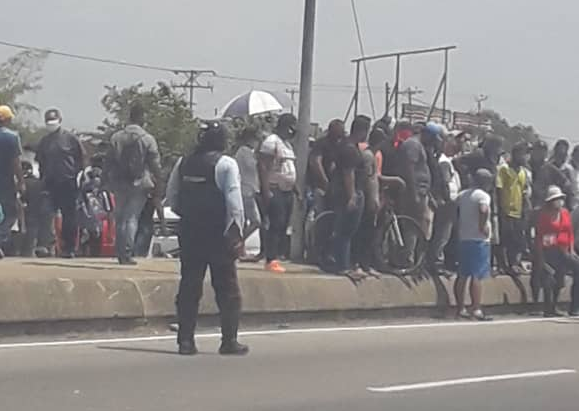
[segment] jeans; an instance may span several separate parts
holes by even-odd
[[[128,186],[115,192],[115,211],[116,233],[116,251],[118,260],[125,260],[134,256],[134,244],[140,216],[147,200],[147,192],[142,188],[131,186]]]
[[[450,202],[438,208],[435,213],[433,228],[433,234],[429,249],[428,262],[430,266],[440,266],[444,264],[444,251],[452,236],[453,228],[457,219],[458,213],[457,203],[453,202]]]
[[[266,244],[265,248],[267,263],[279,258],[281,254],[281,248],[284,243],[293,207],[293,192],[289,191],[282,191],[278,189],[273,189],[268,208],[266,212],[269,222],[269,226],[266,235]]]
[[[241,305],[241,297],[238,283],[236,262],[221,232],[205,233],[193,227],[182,221],[179,227],[179,236],[181,271],[181,279],[177,299],[177,311],[179,320],[178,343],[180,344],[189,342],[193,340],[197,321],[199,306],[203,291],[204,279],[208,266],[211,272],[211,280],[220,314],[222,335],[224,341],[231,341],[237,338]]]
[[[2,208],[4,216],[4,220],[0,222],[0,248],[3,248],[9,241],[11,237],[11,231],[12,227],[18,219],[17,215],[16,198],[16,194],[4,193],[0,193],[0,204]]]
[[[346,204],[340,204],[336,209],[335,223],[334,228],[333,245],[335,264],[335,272],[338,273],[351,270],[351,245],[352,239],[359,227],[364,209],[364,196],[362,192],[356,192],[356,202],[355,207],[351,210],[348,209]]]
[[[567,274],[571,274],[573,277],[573,283],[571,293],[571,304],[570,311],[575,312],[579,311],[579,257],[573,254],[565,252],[557,247],[551,247],[544,250],[544,255],[545,263],[552,267],[555,272],[555,284],[548,284],[548,280],[544,280],[544,288],[549,288],[554,285],[554,288],[559,289],[564,286],[564,279]]]
[[[61,182],[47,182],[47,190],[50,196],[51,201],[55,211],[60,210],[62,215],[62,229],[63,253],[72,253],[75,251],[78,232],[78,226],[77,203],[79,194],[76,179],[72,179]]]
[[[507,264],[511,267],[519,264],[522,253],[525,251],[526,245],[525,228],[526,222],[521,218],[515,218],[508,216],[502,216],[500,219],[500,240],[504,250]]]

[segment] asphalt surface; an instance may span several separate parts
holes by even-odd
[[[78,345],[74,342],[34,343],[30,346],[0,343],[0,389],[1,409],[13,411],[72,411],[105,410],[109,411],[234,410],[302,410],[363,411],[368,410],[545,411],[579,411],[579,328],[579,320],[543,321],[512,321],[490,324],[462,323],[375,327],[323,330],[279,330],[272,333],[261,331],[241,337],[253,350],[246,358],[224,358],[216,354],[220,339],[215,335],[207,335],[197,339],[201,354],[194,357],[181,357],[175,354],[173,335],[149,340],[100,340]]]

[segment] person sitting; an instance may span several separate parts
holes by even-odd
[[[563,288],[565,276],[569,273],[574,277],[571,295],[571,303],[568,315],[579,316],[579,259],[574,250],[574,235],[572,221],[569,211],[564,207],[566,196],[558,186],[550,186],[543,207],[540,212],[536,229],[537,234],[535,239],[536,263],[543,273],[543,284],[545,299],[545,317],[561,316],[556,309],[561,289]]]

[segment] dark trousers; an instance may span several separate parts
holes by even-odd
[[[265,248],[267,263],[279,258],[281,254],[281,248],[285,240],[286,235],[291,216],[293,205],[293,192],[289,191],[282,191],[278,189],[273,189],[268,208],[267,207],[266,214],[269,224],[266,235],[266,244]]]
[[[356,195],[356,206],[352,209],[348,209],[346,204],[342,204],[335,209],[336,214],[333,235],[333,245],[335,265],[334,272],[340,273],[351,269],[352,238],[353,238],[360,225],[364,209],[364,194],[359,191]]]
[[[227,246],[225,239],[220,232],[213,233],[202,232],[190,226],[185,222],[181,222],[179,229],[179,242],[181,249],[180,257],[181,267],[181,279],[177,299],[177,311],[179,323],[178,343],[188,342],[193,340],[196,327],[200,301],[202,296],[205,274],[208,267],[211,273],[211,280],[220,314],[222,335],[224,341],[231,341],[237,338],[241,305],[241,299],[237,276],[237,270],[235,258]]]
[[[522,218],[516,218],[508,216],[502,216],[499,221],[500,225],[500,239],[506,260],[506,264],[510,267],[518,265],[520,262],[521,256],[526,247],[525,227],[527,222]]]
[[[544,255],[545,263],[554,270],[554,277],[546,272],[543,281],[543,288],[547,293],[547,290],[559,290],[564,287],[565,281],[565,276],[569,274],[573,277],[573,283],[571,293],[571,304],[570,311],[575,312],[579,310],[579,257],[570,253],[567,253],[556,247],[552,247],[544,250]]]
[[[78,231],[77,201],[78,197],[78,190],[75,178],[61,182],[47,182],[47,188],[55,211],[60,210],[62,215],[62,229],[63,251],[66,253],[74,252],[76,248],[76,242]]]
[[[149,250],[154,232],[154,218],[155,208],[152,199],[148,198],[139,218],[137,232],[135,237],[134,252],[135,256],[141,257],[145,257],[149,254]]]
[[[352,259],[355,264],[359,265],[362,269],[366,271],[370,269],[372,265],[372,259],[374,248],[374,244],[376,224],[376,218],[375,213],[366,211],[364,211],[358,228],[352,240]]]

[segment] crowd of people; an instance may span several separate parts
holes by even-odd
[[[574,226],[579,226],[579,145],[572,150],[568,141],[558,140],[551,153],[545,141],[506,142],[492,133],[475,142],[464,131],[449,131],[435,122],[410,123],[385,117],[374,124],[368,116],[357,115],[346,133],[346,124],[340,119],[332,120],[322,138],[310,142],[305,191],[297,185],[296,156],[292,142],[296,134],[297,120],[292,114],[280,114],[273,130],[265,134],[252,124],[242,128],[234,139],[233,150],[206,142],[227,140],[229,135],[223,122],[204,122],[197,147],[210,144],[202,156],[186,155],[176,163],[167,182],[163,174],[157,140],[144,130],[146,114],[140,104],[132,105],[128,125],[111,137],[108,153],[91,157],[87,168],[84,150],[77,137],[62,128],[62,114],[55,108],[44,113],[47,132],[35,148],[39,171],[36,177],[30,162],[21,161],[22,150],[18,135],[9,128],[15,113],[7,106],[0,106],[0,257],[6,251],[13,225],[17,223],[26,234],[21,249],[21,255],[54,256],[54,243],[59,244],[59,256],[73,259],[79,249],[79,225],[90,237],[102,236],[104,230],[115,230],[114,252],[121,265],[137,265],[142,213],[163,215],[163,199],[190,227],[179,233],[183,271],[191,272],[184,287],[189,289],[202,278],[207,265],[231,274],[224,277],[233,283],[232,259],[215,251],[236,226],[242,243],[259,229],[262,249],[258,255],[247,255],[235,244],[241,260],[265,261],[265,269],[282,275],[286,270],[282,261],[289,252],[290,221],[295,204],[307,209],[306,215],[315,217],[331,210],[334,214],[329,255],[317,258],[323,270],[358,281],[379,274],[371,250],[384,239],[379,237],[380,213],[388,203],[400,214],[412,218],[428,241],[425,269],[432,276],[457,274],[455,290],[459,316],[488,321],[481,304],[482,281],[494,274],[531,275],[535,300],[543,289],[546,316],[558,316],[557,302],[567,274],[574,277],[569,315],[579,315],[579,259],[575,251]],[[402,265],[412,263],[417,234],[403,233],[405,246],[397,258]],[[238,294],[221,290],[223,307],[229,306],[231,324],[239,311]],[[195,192],[196,200],[181,193],[201,182],[207,186]],[[115,216],[105,228],[95,209]],[[204,250],[203,263],[191,260],[193,248]],[[55,239],[52,221],[58,211],[61,222]],[[465,308],[465,292],[469,281],[472,307]],[[178,299],[178,306],[191,307]],[[226,222],[218,217],[227,214]]]

